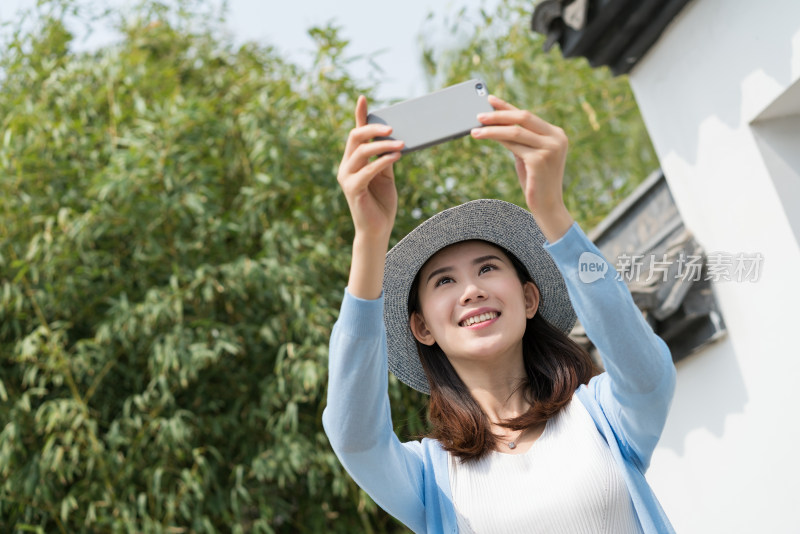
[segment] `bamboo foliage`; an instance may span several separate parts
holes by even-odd
[[[186,1],[173,10],[145,0],[116,21],[123,37],[118,44],[90,52],[75,52],[65,19],[83,14],[71,1],[43,2],[33,27],[8,33],[0,63],[0,532],[386,532],[403,530],[355,486],[333,455],[320,424],[325,397],[328,340],[347,278],[352,225],[335,177],[357,94],[373,95],[374,88],[348,75],[347,43],[334,26],[312,29],[318,52],[313,67],[305,69],[284,60],[271,48],[254,44],[235,46],[218,31],[219,22]],[[464,139],[403,159],[397,169],[401,200],[395,240],[433,210],[481,195],[516,200],[514,170],[507,153]],[[426,422],[424,398],[390,380],[397,432],[406,440],[423,434]],[[615,168],[628,177],[627,157],[613,161],[588,149],[579,168]],[[630,98],[626,85],[603,87],[607,79],[587,80],[614,98]],[[619,131],[638,127],[638,115],[619,118]],[[635,149],[648,151],[646,138]],[[595,120],[608,125],[601,110]]]

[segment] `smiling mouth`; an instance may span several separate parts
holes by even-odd
[[[470,317],[458,324],[462,327],[466,327],[474,325],[480,323],[489,321],[496,318],[500,315],[498,312],[489,312]]]

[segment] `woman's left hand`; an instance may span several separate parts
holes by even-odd
[[[479,114],[478,119],[485,127],[472,129],[471,136],[476,139],[492,139],[499,142],[514,154],[516,171],[528,206],[548,240],[552,242],[561,237],[569,228],[573,221],[563,201],[562,189],[568,142],[567,136],[562,129],[543,120],[529,111],[519,109],[491,94],[489,101],[496,111]]]

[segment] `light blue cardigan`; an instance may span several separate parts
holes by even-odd
[[[345,292],[339,318],[334,327],[330,343],[328,403],[323,415],[323,425],[335,452],[354,480],[384,509],[417,533],[458,533],[457,522],[450,490],[447,454],[436,440],[428,439],[401,443],[393,431],[387,387],[388,381],[386,338],[383,321],[383,299],[361,300]],[[607,264],[606,277],[584,284],[579,278],[580,255],[587,251],[603,257],[576,223],[557,242],[544,244],[565,278],[571,300],[582,325],[602,356],[606,371],[575,392],[594,420],[620,467],[644,533],[669,533],[674,531],[644,476],[664,424],[675,387],[675,370],[668,347],[652,330],[636,307],[624,282],[617,280],[613,265]]]

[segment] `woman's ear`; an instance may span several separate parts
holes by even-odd
[[[537,286],[533,282],[527,281],[523,286],[523,291],[525,300],[526,316],[529,319],[533,318],[537,312],[540,300],[540,294]]]
[[[428,328],[422,315],[415,311],[411,315],[409,322],[411,330],[415,338],[421,343],[428,346],[431,346],[436,342]]]

